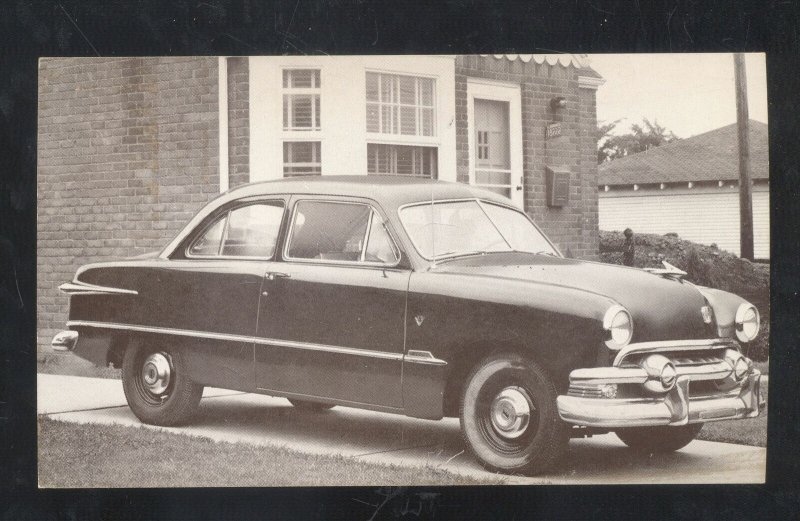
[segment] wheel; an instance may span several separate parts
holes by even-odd
[[[701,430],[703,423],[696,423],[679,426],[662,426],[629,428],[619,429],[614,432],[618,438],[631,448],[635,450],[650,453],[660,453],[676,451],[684,447],[694,440]]]
[[[293,399],[288,399],[291,404],[298,409],[313,412],[321,412],[332,408],[336,405],[309,401]]]
[[[203,393],[203,386],[194,383],[187,376],[182,353],[178,350],[164,349],[139,344],[130,347],[125,351],[122,366],[123,389],[130,408],[143,423],[165,426],[172,426],[185,423],[196,410]]]
[[[477,365],[467,379],[460,405],[460,416],[462,436],[470,450],[483,466],[493,471],[512,472],[535,474],[547,471],[566,451],[569,439],[568,425],[559,418],[556,404],[557,392],[554,384],[545,371],[534,362],[521,355],[510,353],[490,356]]]

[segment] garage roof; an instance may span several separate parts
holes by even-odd
[[[608,162],[599,165],[598,185],[620,185],[661,183],[738,180],[738,153],[737,124],[730,125],[688,138],[677,140],[665,145]],[[751,178],[756,179],[768,179],[768,134],[767,125],[751,119],[749,123],[750,127],[750,148]]]

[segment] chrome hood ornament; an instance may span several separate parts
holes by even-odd
[[[684,271],[671,264],[666,261],[662,261],[664,268],[643,268],[645,271],[668,278],[670,278],[678,280],[687,275],[687,272]]]

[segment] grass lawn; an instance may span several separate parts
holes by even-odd
[[[299,484],[310,486],[338,486],[344,481],[349,485],[372,486],[398,486],[410,483],[421,485],[465,485],[492,484],[484,479],[480,481],[433,467],[413,468],[374,464],[343,457],[311,455],[280,448],[258,447],[240,443],[217,442],[203,438],[121,426],[76,424],[39,417],[39,487],[164,487],[291,486]],[[498,476],[496,484],[504,484],[504,479]]]
[[[748,445],[763,447],[767,447],[767,438],[768,406],[757,418],[738,420],[711,422],[705,424],[698,437],[698,439],[710,441],[715,441]],[[762,382],[762,391],[768,403],[768,394],[767,387]]]

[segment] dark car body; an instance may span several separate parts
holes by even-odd
[[[429,202],[477,200],[510,208],[510,202],[501,196],[466,185],[392,177],[327,177],[292,179],[248,185],[223,194],[203,208],[164,250],[155,256],[86,265],[62,289],[71,295],[68,328],[78,335],[63,334],[54,344],[101,365],[120,364],[131,341],[165,343],[183,352],[188,377],[197,384],[391,412],[431,419],[458,415],[459,399],[471,369],[492,351],[522,352],[547,371],[558,391],[561,417],[572,425],[604,429],[629,425],[684,424],[701,418],[685,415],[665,420],[616,423],[584,411],[588,400],[603,401],[582,392],[581,382],[596,382],[597,374],[588,379],[570,378],[576,370],[631,370],[618,357],[627,349],[631,357],[650,351],[708,355],[708,363],[724,363],[727,351],[737,351],[735,315],[745,301],[733,295],[695,286],[676,276],[528,252],[477,253],[444,260],[424,258],[405,229],[399,212],[407,206]],[[301,201],[361,203],[370,209],[370,218],[382,220],[400,255],[393,263],[328,259],[292,259],[287,244],[294,210]],[[273,256],[266,258],[219,255],[208,258],[192,257],[188,247],[230,208],[262,202],[283,210]],[[628,311],[634,325],[628,345],[621,350],[608,347],[607,312],[616,305]],[[750,395],[736,397],[738,406],[704,420],[758,415],[757,373],[749,368]],[[658,403],[687,399],[669,391]],[[639,381],[628,371],[619,385]],[[704,367],[702,360],[689,361],[690,368]],[[715,380],[731,378],[732,366]],[[710,321],[704,307],[714,312]]]

